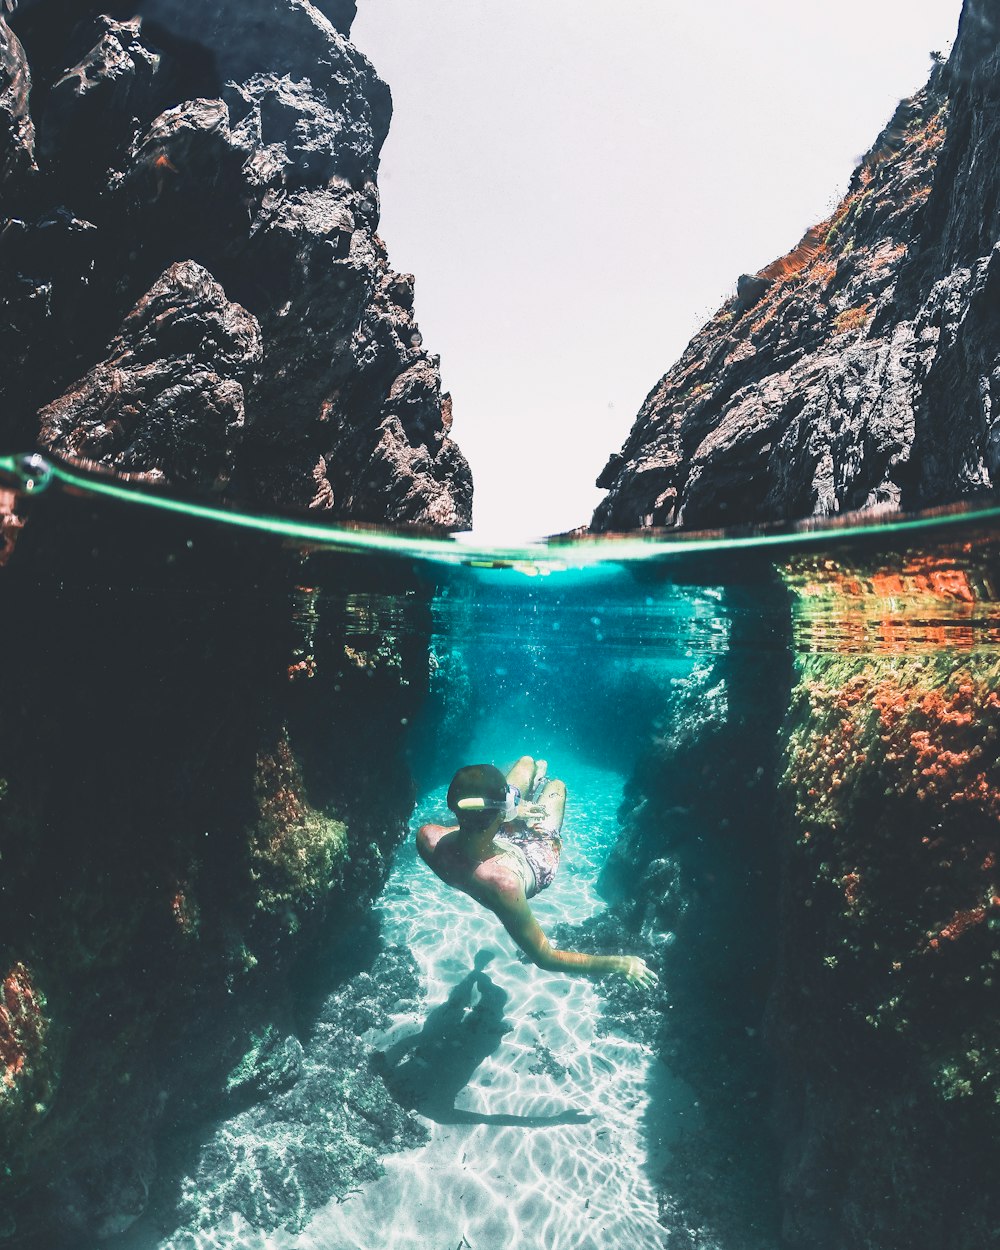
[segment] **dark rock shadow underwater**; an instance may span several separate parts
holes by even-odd
[[[504,1020],[508,995],[483,970],[493,955],[480,950],[472,970],[452,990],[445,1002],[431,1011],[418,1034],[404,1038],[373,1057],[372,1063],[398,1104],[440,1124],[487,1124],[502,1127],[534,1128],[588,1122],[592,1117],[573,1111],[548,1116],[479,1113],[456,1108],[455,1102],[481,1064],[498,1049],[513,1027]]]
[[[144,1215],[119,1237],[101,1243],[123,1250],[146,1250],[162,1244],[192,1249],[226,1223],[240,1219],[263,1236],[280,1227],[293,1234],[301,1230],[312,1211],[379,1176],[382,1156],[424,1142],[427,1131],[394,1100],[370,1065],[366,1030],[388,1026],[392,1007],[417,1011],[420,990],[415,961],[407,950],[386,944],[370,919],[347,929],[333,925],[316,934],[312,960],[301,963],[289,979],[287,1001],[261,1005],[260,1024],[240,1061],[235,1063],[222,1091],[199,1086],[191,1090],[192,1104],[202,1103],[198,1118],[193,1104],[174,1131],[164,1131],[159,1142],[159,1167]],[[30,1250],[48,1250],[51,1243],[39,1244]]]

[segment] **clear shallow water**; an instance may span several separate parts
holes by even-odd
[[[313,843],[281,845],[281,831],[350,830],[359,859],[407,812],[411,771],[419,801],[374,908],[383,942],[405,948],[416,962],[420,996],[362,1035],[351,1063],[375,1069],[430,1134],[425,1145],[387,1153],[378,1179],[311,1181],[309,1157],[277,1122],[242,1134],[239,1116],[191,1114],[200,1090],[156,1094],[189,1135],[174,1156],[191,1227],[142,1219],[123,1235],[122,1250],[495,1246],[814,1250],[827,1221],[841,1245],[860,1244],[835,1223],[870,1180],[914,1208],[934,1177],[894,1190],[910,1142],[945,1126],[956,1171],[975,1179],[978,1097],[991,1097],[993,920],[1000,782],[996,740],[1000,653],[996,536],[973,526],[917,548],[903,534],[835,539],[809,554],[716,546],[632,557],[622,544],[594,545],[578,567],[554,549],[442,557],[402,544],[393,556],[290,546],[291,533],[235,539],[203,517],[158,517],[127,537],[111,504],[79,521],[80,502],[61,499],[54,524],[10,530],[6,643],[23,662],[12,676],[3,770],[22,806],[5,815],[3,852],[50,911],[6,897],[21,960],[41,975],[79,942],[78,980],[103,1008],[102,960],[129,966],[101,903],[120,912],[139,881],[143,909],[170,923],[161,975],[176,976],[212,907],[221,915],[218,959],[228,961],[227,995],[308,912]],[[438,881],[414,856],[413,829],[445,814],[443,788],[458,765],[483,758],[507,767],[522,752],[544,757],[569,787],[564,859],[554,885],[532,903],[545,932],[582,926],[608,954],[638,948],[658,966],[662,986],[645,1012],[604,985],[545,973],[523,962],[496,919]],[[251,1189],[281,1188],[255,1161],[271,1135],[295,1210],[223,1194],[227,1169],[246,1173]],[[305,1128],[338,1112],[337,1055],[306,1054],[301,1072],[330,1071],[295,1111]],[[241,878],[246,832],[225,825],[255,766],[268,817]],[[29,798],[66,791],[72,801],[36,825],[56,849],[19,861],[16,834],[34,819]],[[351,980],[343,950],[309,986],[313,999]],[[231,894],[264,875],[269,893],[249,894],[250,919],[231,919]],[[309,1040],[310,1019],[275,1010],[287,1044]],[[820,1135],[786,1111],[802,1105],[802,1079]],[[839,1108],[873,1109],[862,1130],[838,1119]],[[302,820],[266,787],[312,804]],[[254,915],[271,908],[269,937],[254,939]],[[790,1227],[760,1213],[781,1196]],[[843,1158],[858,1159],[856,1175],[839,1181]],[[116,1055],[119,1025],[98,1037]],[[43,871],[46,855],[72,886]]]
[[[588,1250],[624,1245],[651,1250],[666,1244],[653,1170],[666,1159],[672,1139],[698,1128],[697,1098],[642,1041],[603,1022],[600,993],[591,981],[542,972],[521,958],[499,922],[458,891],[449,891],[421,862],[410,839],[400,850],[376,910],[383,939],[406,947],[417,960],[423,999],[418,1010],[397,1013],[389,1027],[365,1034],[364,1043],[397,1077],[404,1105],[414,1106],[429,1131],[428,1144],[386,1157],[384,1174],[316,1211],[300,1234],[260,1233],[238,1217],[195,1236],[155,1241],[159,1250],[333,1250],[369,1250],[376,1236],[400,1250],[442,1246],[486,1247],[523,1245]],[[606,907],[594,885],[618,831],[616,815],[625,777],[575,756],[559,743],[551,764],[570,781],[563,854],[555,883],[532,902],[533,909],[546,932],[587,919]],[[470,748],[470,757],[503,760],[511,753],[509,732],[491,737],[488,728]],[[447,817],[443,787],[421,797],[411,827]],[[653,1141],[647,1119],[653,1082],[672,1108],[670,1122],[659,1121]],[[128,1246],[153,1246],[147,1235]]]
[[[418,959],[429,1014],[399,1018],[390,1030],[370,1039],[377,1050],[418,1056],[416,1101],[435,1104],[427,1113],[429,1145],[388,1158],[385,1177],[317,1214],[301,1236],[273,1243],[285,1247],[370,1247],[373,1228],[392,1229],[392,1245],[407,1249],[442,1245],[579,1247],[584,1250],[623,1245],[652,1248],[663,1244],[656,1194],[648,1172],[649,1148],[644,1122],[651,1065],[658,1062],[645,1044],[601,1027],[600,997],[591,982],[542,972],[522,962],[500,924],[465,896],[447,889],[421,864],[410,844],[401,851],[379,908],[386,939],[406,945]],[[593,886],[616,832],[615,815],[624,778],[562,752],[551,761],[571,782],[563,859],[555,882],[532,903],[546,932],[561,922],[579,922],[604,906]],[[415,825],[446,815],[443,790],[427,796],[415,815]],[[676,1132],[695,1114],[691,1092],[675,1081]],[[504,744],[481,739],[471,751],[474,757],[503,759]],[[469,1033],[468,1045],[454,1046],[457,1032]]]

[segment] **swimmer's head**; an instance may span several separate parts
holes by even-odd
[[[501,814],[505,820],[510,820],[520,796],[516,788],[509,786],[502,772],[490,763],[461,767],[452,779],[447,796],[447,805],[457,815],[461,829],[473,832],[487,828]]]

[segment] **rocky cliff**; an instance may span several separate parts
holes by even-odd
[[[791,251],[756,274],[740,276],[737,289],[650,393],[621,452],[612,456],[597,483],[609,493],[595,511],[592,528],[603,531],[648,527],[705,527],[833,514],[863,508],[911,509],[940,504],[996,487],[1000,468],[996,413],[1000,395],[1000,179],[995,154],[1000,132],[1000,11],[994,0],[966,0],[955,49],[947,64],[935,66],[925,89],[902,104],[855,172],[847,195],[829,219],[812,227]]]
[[[51,493],[36,508],[7,488],[0,491],[0,637],[7,660],[0,742],[0,1242],[40,1250],[94,1245],[131,1227],[150,1244],[166,1234],[195,1245],[206,1221],[297,1228],[311,1208],[375,1172],[385,1151],[419,1140],[420,1129],[368,1067],[356,1036],[417,987],[405,955],[384,951],[365,918],[413,809],[406,732],[429,687],[429,586],[369,559],[313,569],[302,553],[273,540]],[[353,3],[276,0],[195,4],[159,0],[100,6],[77,0],[6,1],[0,23],[0,442],[6,450],[41,448],[144,482],[259,507],[308,507],[329,517],[467,527],[472,480],[448,433],[451,405],[413,319],[413,279],[393,272],[378,234],[377,158],[390,116],[389,91],[347,39]]]
[[[471,515],[471,479],[466,462],[450,438],[450,398],[442,395],[437,360],[425,351],[413,315],[413,278],[393,272],[378,233],[377,163],[391,113],[389,90],[347,38],[355,6],[345,0],[219,0],[211,5],[152,0],[101,5],[79,0],[28,0],[0,25],[0,326],[5,346],[0,366],[0,441],[10,450],[36,446],[150,481],[261,505],[312,508],[332,517],[468,528]]]
[[[996,544],[985,534],[964,543],[870,555],[831,543],[820,558],[794,561],[782,570],[789,603],[769,610],[766,597],[741,598],[746,569],[731,577],[720,604],[737,622],[728,654],[706,673],[691,705],[663,708],[670,732],[653,734],[626,790],[622,835],[604,876],[614,906],[573,941],[603,949],[642,943],[664,975],[654,1011],[610,1006],[698,1091],[703,1120],[661,1171],[669,1244],[761,1250],[775,1245],[890,1250],[933,1245],[976,1250],[997,1240],[990,1177],[997,1167],[997,1044],[991,1028],[998,932]],[[610,492],[594,514],[594,530],[699,527],[782,520],[874,507],[892,510],[935,505],[995,488],[1000,467],[996,426],[1000,353],[1000,181],[995,156],[1000,130],[1000,5],[967,0],[954,53],[916,97],[904,102],[862,162],[839,209],[761,273],[741,276],[737,290],[650,394],[620,455],[613,456],[598,483]],[[775,626],[790,608],[791,635]]]

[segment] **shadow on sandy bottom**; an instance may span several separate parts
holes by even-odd
[[[429,1013],[420,1032],[398,1042],[373,1057],[373,1065],[398,1103],[403,1107],[414,1111],[439,1124],[486,1124],[499,1126],[534,1128],[587,1122],[593,1117],[574,1111],[548,1116],[479,1113],[455,1108],[455,1101],[481,1064],[498,1049],[504,1037],[513,1027],[504,1020],[508,996],[483,970],[493,955],[482,950],[476,956],[473,969],[453,988],[446,1001]]]

